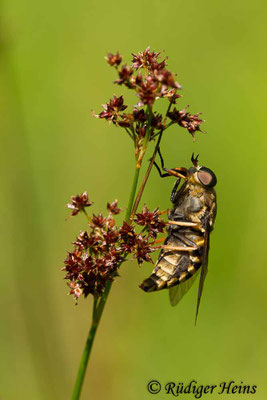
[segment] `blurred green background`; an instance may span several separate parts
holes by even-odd
[[[121,206],[127,204],[134,165],[132,144],[123,131],[91,117],[91,108],[98,112],[113,93],[119,95],[126,90],[112,84],[116,73],[103,60],[107,52],[119,50],[130,62],[130,53],[145,49],[149,45],[156,50],[164,49],[169,58],[169,68],[176,73],[184,89],[181,105],[191,104],[191,112],[202,111],[206,122],[203,127],[209,134],[198,134],[195,144],[185,130],[175,126],[169,129],[162,142],[162,150],[167,166],[189,166],[191,152],[200,153],[200,161],[217,173],[218,214],[211,242],[209,268],[197,328],[194,324],[197,289],[196,284],[177,308],[170,308],[167,291],[146,295],[137,286],[153,267],[147,263],[140,269],[134,261],[125,264],[112,290],[96,339],[81,399],[150,399],[145,386],[150,379],[157,379],[163,384],[172,380],[185,383],[193,379],[205,384],[217,384],[232,380],[258,386],[254,399],[266,399],[266,277],[266,116],[266,2],[262,0],[221,2],[207,1],[136,1],[132,3],[121,1],[53,1],[11,0],[1,2],[0,48],[1,210],[1,351],[0,398],[4,400],[69,399],[91,318],[91,299],[82,300],[75,306],[60,270],[66,253],[79,230],[85,228],[86,222],[81,216],[65,221],[69,213],[64,207],[71,195],[87,190],[95,204],[93,212],[104,210],[106,201],[118,198]],[[174,181],[161,180],[153,170],[143,201],[150,207],[170,208],[169,196]],[[203,397],[209,399],[242,397],[215,394]],[[154,398],[169,398],[162,393]],[[126,93],[126,102],[134,100]],[[144,159],[146,164],[153,147]]]

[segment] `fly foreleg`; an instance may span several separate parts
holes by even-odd
[[[161,178],[163,178],[171,176],[169,173],[163,173],[161,170],[162,168],[163,172],[165,169],[163,157],[159,147],[158,152],[158,154],[160,158],[161,164],[161,169],[160,168],[156,162],[154,160],[154,164]],[[176,182],[171,193],[170,200],[173,204],[174,203],[176,202],[178,190],[177,190],[180,183],[181,178],[179,176]]]
[[[178,191],[177,190],[180,183],[181,179],[179,176],[175,183],[173,189],[171,193],[170,200],[173,203],[175,203],[177,199],[177,195]]]
[[[161,178],[172,176],[168,173],[162,173],[161,169],[160,168],[156,162],[154,160],[154,164],[157,169],[159,173],[160,177],[163,177]],[[163,170],[165,170],[164,163],[164,161],[159,147],[158,149],[158,153],[160,158],[161,164],[162,171]]]
[[[170,177],[170,174],[166,173],[162,173],[161,169],[160,168],[156,162],[154,160],[154,164],[157,169],[158,172],[161,178],[168,177]]]

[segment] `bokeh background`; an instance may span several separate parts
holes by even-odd
[[[99,111],[112,94],[125,93],[125,89],[112,85],[116,73],[103,60],[107,52],[119,50],[130,62],[130,53],[145,49],[149,45],[156,50],[164,49],[169,58],[169,68],[177,73],[184,90],[181,105],[191,104],[191,112],[203,111],[206,134],[198,134],[195,144],[185,130],[175,126],[168,130],[161,144],[167,166],[189,166],[191,152],[200,153],[200,161],[217,173],[218,213],[215,230],[212,235],[208,274],[197,327],[194,326],[197,286],[193,287],[177,308],[171,308],[168,302],[168,293],[144,294],[137,285],[150,273],[152,266],[146,263],[140,270],[134,261],[125,264],[112,290],[95,343],[81,399],[150,399],[145,386],[150,379],[157,379],[163,384],[169,381],[188,382],[192,379],[205,384],[217,384],[232,380],[258,386],[254,399],[261,400],[266,398],[266,255],[266,84],[266,2],[262,0],[221,2],[189,0],[185,2],[164,0],[126,2],[122,1],[54,1],[10,0],[1,2],[0,49],[0,119],[1,141],[0,158],[1,192],[0,196],[1,218],[0,240],[1,246],[1,335],[0,398],[4,400],[60,400],[69,399],[91,318],[91,299],[82,300],[75,306],[60,270],[66,253],[79,230],[87,227],[82,215],[66,220],[69,213],[64,206],[72,195],[87,190],[95,204],[93,212],[104,210],[107,200],[119,199],[121,205],[126,206],[134,167],[133,146],[125,132],[91,117],[91,109]],[[143,201],[151,208],[159,206],[163,209],[170,206],[169,195],[173,184],[172,180],[161,180],[153,170]],[[213,400],[224,397],[215,394],[204,397]],[[126,102],[135,100],[126,93]],[[154,398],[168,398],[163,393]],[[227,395],[229,399],[242,397]]]

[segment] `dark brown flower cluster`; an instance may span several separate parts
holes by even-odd
[[[173,123],[177,123],[182,127],[187,129],[190,134],[194,137],[196,131],[200,131],[200,126],[204,121],[198,117],[201,113],[194,114],[194,115],[190,114],[187,110],[189,106],[188,105],[185,109],[181,110],[180,111],[175,108],[170,112],[167,114]]]
[[[120,120],[118,119],[122,118],[126,114],[119,115],[120,112],[125,110],[128,106],[124,105],[124,101],[123,96],[117,97],[114,95],[112,99],[110,99],[109,103],[103,105],[104,111],[103,111],[96,117],[103,119],[103,118],[109,121],[111,121],[115,124],[119,124]]]
[[[124,84],[129,88],[135,90],[137,95],[140,99],[139,106],[149,105],[151,108],[156,99],[166,97],[171,97],[172,101],[181,96],[176,93],[178,89],[181,89],[181,85],[176,81],[175,76],[172,72],[166,69],[166,58],[161,61],[160,58],[161,53],[152,52],[149,47],[146,50],[137,54],[132,54],[133,57],[131,66],[123,65],[120,71],[118,69],[119,76],[119,80],[114,82],[120,85]]]
[[[151,212],[148,209],[146,205],[144,205],[144,206],[141,213],[137,213],[134,219],[134,222],[139,225],[144,226],[147,231],[149,236],[153,237],[155,239],[159,233],[163,233],[165,228],[166,224],[160,217],[161,213],[159,212],[159,208],[156,209]]]
[[[113,54],[109,53],[106,59],[110,66],[116,66],[118,73],[118,79],[114,82],[119,85],[124,85],[130,89],[134,89],[140,100],[139,102],[139,106],[149,105],[151,108],[156,99],[166,97],[173,102],[181,96],[177,94],[177,90],[181,89],[181,85],[177,82],[173,73],[166,68],[166,58],[161,61],[159,60],[161,53],[152,52],[149,47],[143,52],[136,54],[133,53],[132,65],[123,64],[119,69],[118,66],[121,64],[122,58],[119,53]]]
[[[132,112],[124,113],[127,107],[124,103],[123,96],[118,97],[114,96],[109,102],[103,105],[104,111],[100,112],[96,117],[110,121],[116,125],[125,128],[130,137],[135,143],[137,159],[142,150],[142,146],[147,145],[148,140],[153,140],[159,133],[163,131],[169,126],[176,122],[181,126],[187,129],[190,134],[194,137],[195,132],[201,130],[199,128],[203,121],[198,118],[199,114],[191,115],[186,109],[180,111],[175,108],[171,112],[171,108],[181,96],[178,92],[182,87],[176,80],[176,75],[166,68],[166,62],[167,58],[161,59],[161,53],[152,51],[148,48],[137,54],[132,53],[132,64],[129,65],[125,64],[121,65],[122,57],[118,52],[115,54],[109,53],[106,59],[108,64],[115,67],[118,74],[118,79],[114,82],[119,85],[123,85],[130,89],[134,90],[139,99],[138,104],[134,107]],[[153,110],[153,106],[156,100],[163,98],[169,99],[168,111],[164,118]],[[146,110],[143,106],[147,106]],[[169,117],[170,121],[166,121]]]
[[[65,260],[65,265],[63,269],[66,273],[65,277],[69,282],[70,292],[76,300],[82,294],[86,297],[90,294],[97,296],[101,295],[108,280],[113,280],[118,274],[119,267],[130,253],[138,262],[140,266],[144,261],[153,262],[150,253],[158,249],[153,246],[158,233],[163,232],[166,224],[160,217],[159,209],[150,212],[145,205],[141,214],[136,214],[134,221],[130,224],[124,221],[122,226],[117,226],[113,217],[121,212],[117,200],[107,204],[108,216],[105,217],[101,214],[93,215],[89,219],[89,229],[80,233],[74,243],[74,247],[73,251],[69,252]],[[141,232],[135,231],[138,225],[143,227]]]

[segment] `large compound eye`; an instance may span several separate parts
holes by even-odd
[[[198,176],[199,181],[205,186],[212,187],[216,185],[217,181],[217,179],[214,173],[209,169],[205,167],[201,167],[197,174]]]

